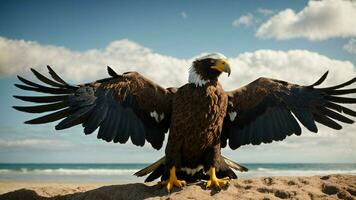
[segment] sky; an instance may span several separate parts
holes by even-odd
[[[164,155],[164,148],[158,151],[154,150],[147,144],[143,147],[137,147],[131,144],[112,144],[97,139],[95,134],[84,136],[80,126],[59,132],[54,130],[55,123],[33,126],[22,123],[36,116],[18,112],[10,107],[17,105],[29,105],[11,96],[25,93],[13,87],[17,74],[35,80],[29,71],[31,67],[47,74],[45,65],[50,65],[70,83],[79,84],[107,77],[106,66],[110,66],[119,73],[127,71],[137,71],[164,87],[179,87],[187,82],[188,70],[193,59],[208,52],[219,52],[228,56],[232,71],[231,77],[221,77],[221,81],[225,90],[232,90],[250,82],[261,76],[275,78],[303,85],[314,83],[325,71],[329,70],[330,74],[325,85],[336,84],[356,76],[356,2],[347,0],[297,1],[228,0],[218,1],[165,1],[161,0],[143,1],[50,1],[0,0],[0,140],[0,163],[131,163],[147,163],[152,162]],[[337,132],[318,125],[321,130],[316,134],[303,129],[302,136],[292,136],[281,142],[256,146],[244,146],[236,150],[223,149],[223,154],[238,162],[247,163],[284,163],[323,162],[356,163],[356,125],[345,125],[342,130]]]

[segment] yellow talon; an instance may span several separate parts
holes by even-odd
[[[185,184],[186,186],[186,182],[183,180],[178,180],[176,176],[176,169],[174,165],[170,170],[170,176],[168,180],[162,182],[162,185],[166,185],[166,188],[169,193],[172,190],[173,186],[176,186],[180,188],[184,186]]]
[[[230,179],[228,178],[230,177],[221,178],[223,179],[218,179],[216,176],[216,172],[215,167],[210,167],[210,180],[206,182],[206,187],[209,188],[213,186],[218,187],[216,188],[220,189],[228,184]]]

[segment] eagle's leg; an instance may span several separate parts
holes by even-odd
[[[184,186],[185,184],[186,186],[186,182],[183,180],[178,180],[176,174],[176,168],[174,165],[170,170],[170,175],[168,180],[162,182],[162,185],[165,185],[168,192],[170,192],[172,190],[173,186],[176,186],[180,188]]]
[[[210,175],[210,179],[211,180],[207,181],[206,186],[208,188],[214,186],[220,189],[228,184],[230,179],[228,178],[230,177],[227,177],[220,179],[216,177],[216,171],[215,167],[210,167],[210,171],[209,169]]]

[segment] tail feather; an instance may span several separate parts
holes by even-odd
[[[160,179],[165,180],[167,175],[168,174],[164,174],[165,172],[164,167],[165,161],[165,157],[162,157],[162,158],[150,165],[143,169],[142,169],[134,174],[134,175],[138,177],[142,177],[148,175],[148,174],[150,175],[146,178],[145,182],[150,182],[160,177],[163,177]],[[248,171],[249,170],[245,167],[223,156],[222,155],[223,162],[227,165],[227,169],[225,169],[217,173],[219,174],[216,175],[223,177],[228,176],[231,178],[237,178],[236,174],[230,169],[233,169],[242,172]],[[190,177],[190,179],[194,178],[198,179],[202,178],[204,174],[197,174],[193,177]],[[187,175],[181,174],[181,176],[185,176]],[[180,175],[179,172],[178,175]]]
[[[145,180],[145,182],[151,182],[159,178],[160,176],[162,181],[163,180],[164,180],[168,179],[169,175],[166,173],[165,172],[164,165],[162,164],[160,165],[151,173],[149,175]]]
[[[222,157],[228,166],[231,168],[241,172],[247,172],[248,170],[249,169],[245,167],[227,158],[223,156]]]
[[[135,176],[140,177],[144,176],[152,172],[157,169],[160,165],[164,165],[165,157],[162,157],[162,158],[150,165],[143,169],[142,169],[134,174]]]

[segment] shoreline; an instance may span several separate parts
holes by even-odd
[[[143,184],[145,183],[137,183],[123,184],[102,182],[98,183],[52,182],[9,181],[0,181],[0,199],[6,199],[10,200],[15,199],[90,199],[153,199],[188,199],[220,199],[252,199],[318,199],[322,198],[329,199],[356,199],[356,175],[334,174],[336,175],[316,176],[298,176],[264,177],[232,180],[227,188],[219,192],[215,190],[206,190],[203,183],[190,184],[182,189],[175,188],[173,192],[168,196],[166,191],[153,183]]]

